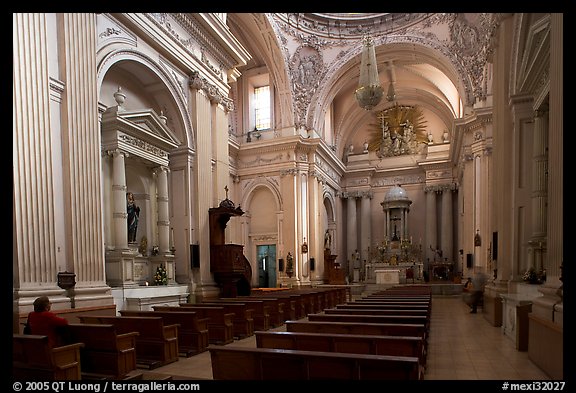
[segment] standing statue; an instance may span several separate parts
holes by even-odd
[[[136,236],[138,224],[140,209],[135,203],[134,197],[133,193],[129,192],[126,194],[127,202],[127,214],[128,236],[128,242],[132,243],[136,242]]]
[[[331,249],[331,242],[332,238],[330,233],[328,229],[327,229],[325,233],[324,244],[324,248],[327,249]]]

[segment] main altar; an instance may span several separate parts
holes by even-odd
[[[365,277],[367,282],[375,282],[379,284],[392,284],[416,282],[423,279],[423,269],[422,246],[414,244],[409,233],[408,222],[409,208],[412,202],[408,197],[406,190],[399,185],[395,185],[386,194],[384,200],[381,204],[385,215],[385,223],[384,240],[373,249],[370,258],[365,267]]]

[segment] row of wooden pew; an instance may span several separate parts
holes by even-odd
[[[95,379],[134,379],[138,368],[152,369],[177,361],[179,356],[192,356],[206,351],[209,345],[222,346],[234,340],[252,336],[256,330],[263,331],[283,325],[287,319],[301,318],[324,307],[332,307],[346,300],[346,290],[332,288],[327,289],[306,289],[273,293],[257,293],[246,297],[212,299],[199,303],[187,303],[176,306],[156,306],[153,311],[120,310],[118,315],[90,315],[78,316],[79,323],[70,323],[63,333],[65,345],[57,348],[49,348],[46,336],[14,335],[13,344],[13,374],[15,378],[53,380],[90,378]]]
[[[423,379],[425,371],[430,315],[432,303],[431,290],[426,286],[405,286],[392,288],[369,295],[353,301],[345,301],[319,311],[307,313],[306,318],[285,321],[286,331],[255,331],[257,348],[230,346],[217,347],[209,345],[214,379],[242,380],[285,379],[350,379],[355,380],[384,379]]]

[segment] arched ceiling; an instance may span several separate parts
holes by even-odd
[[[284,14],[268,14],[268,25],[256,22],[261,14],[230,14],[230,21],[247,37],[246,47],[255,49],[255,63],[264,64],[282,78],[280,85],[292,94],[282,96],[293,101],[302,100],[302,113],[295,114],[297,128],[299,115],[306,128],[316,130],[320,135],[333,131],[339,156],[349,143],[361,143],[376,119],[356,103],[353,92],[358,86],[362,36],[369,34],[374,40],[380,81],[386,93],[392,80],[395,92],[395,100],[391,102],[383,99],[373,111],[385,109],[396,103],[403,105],[415,105],[426,109],[427,116],[433,117],[431,132],[439,139],[444,129],[451,129],[453,120],[463,115],[463,108],[470,99],[472,79],[467,67],[481,73],[483,65],[465,44],[470,37],[484,38],[480,25],[491,17],[462,14],[315,13],[311,14],[288,13]],[[322,55],[323,63],[317,82],[302,94],[293,88],[294,70],[290,68],[294,58],[303,47],[312,48]],[[331,111],[333,130],[323,130],[325,114]],[[277,41],[270,40],[273,31]],[[257,31],[264,25],[266,32]]]

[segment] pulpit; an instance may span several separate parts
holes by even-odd
[[[341,266],[339,262],[336,262],[337,255],[332,255],[330,249],[325,249],[324,256],[324,269],[326,276],[325,283],[333,285],[345,285],[346,283],[345,276],[346,278],[345,270]]]
[[[233,244],[225,244],[225,227],[232,216],[240,216],[245,213],[239,207],[235,207],[233,202],[227,198],[220,203],[218,208],[209,208],[210,239],[210,268],[215,280],[220,286],[222,297],[235,297],[239,295],[250,295],[251,287],[252,268],[249,262],[243,253],[243,245]]]

